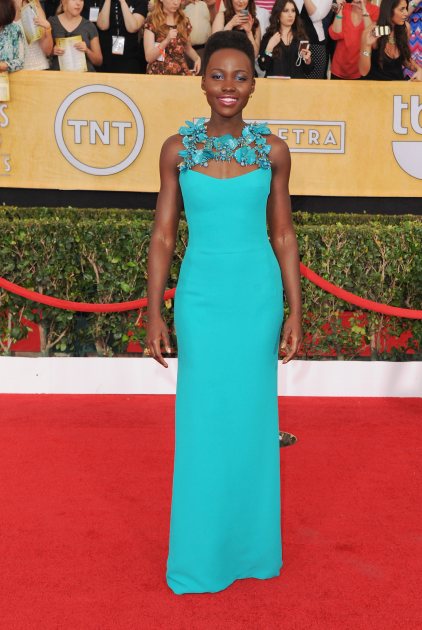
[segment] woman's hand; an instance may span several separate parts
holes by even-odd
[[[41,27],[46,30],[50,30],[51,28],[50,24],[48,20],[39,16],[38,16],[34,18],[34,22],[36,25]]]
[[[270,52],[272,52],[275,47],[280,43],[281,39],[281,35],[279,32],[275,32],[269,40],[266,49]]]
[[[253,19],[250,13],[246,16],[240,16],[243,20],[240,27],[240,30],[245,30],[243,31],[247,34],[251,33],[253,24]]]
[[[282,362],[284,364],[288,362],[296,356],[299,350],[303,340],[303,331],[300,317],[292,315],[290,315],[285,322],[283,329],[282,341],[279,349],[284,352],[285,356]]]
[[[363,45],[372,48],[373,46],[376,42],[378,38],[374,33],[374,25],[372,24],[364,30],[362,36],[362,40],[361,40]]]
[[[410,80],[413,81],[422,81],[422,67],[418,67],[418,68]]]
[[[173,40],[177,38],[178,32],[176,27],[171,27],[167,36],[163,42],[162,43],[166,46]]]
[[[76,42],[74,45],[75,48],[80,51],[86,54],[88,52],[88,48],[87,44],[83,41],[79,42]]]
[[[193,74],[198,75],[201,69],[201,59],[199,55],[198,55],[197,59],[194,62],[193,70]]]
[[[310,48],[304,48],[301,53],[303,59],[305,64],[308,65],[312,64],[311,63],[311,52]]]
[[[6,62],[0,61],[0,71],[2,72],[10,70],[8,64]]]
[[[237,27],[243,26],[245,22],[245,16],[240,16],[242,15],[235,14],[231,20],[225,25],[224,30],[232,30]]]
[[[53,51],[53,55],[60,56],[64,54],[65,52],[65,50],[57,46],[54,46]]]
[[[156,316],[158,317],[149,318],[147,325],[147,334],[146,339],[149,352],[154,359],[166,368],[169,366],[162,356],[161,344],[163,343],[165,348],[165,353],[170,353],[171,349],[169,335],[167,326],[161,316]]]

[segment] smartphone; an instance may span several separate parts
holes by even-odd
[[[373,33],[375,37],[380,37],[385,35],[389,35],[391,31],[391,28],[387,25],[382,26],[378,25],[376,25],[373,30]]]
[[[244,16],[248,16],[249,14],[249,13],[248,9],[241,9],[240,11],[240,15]]]
[[[301,53],[304,51],[309,49],[310,42],[306,40],[301,40],[299,43],[299,53]]]

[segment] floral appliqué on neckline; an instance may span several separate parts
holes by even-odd
[[[200,118],[196,122],[186,121],[186,126],[180,127],[179,132],[185,149],[178,153],[184,160],[177,166],[182,173],[197,165],[207,167],[210,160],[225,161],[230,161],[234,158],[241,166],[245,166],[257,164],[261,169],[271,169],[271,163],[268,157],[271,147],[267,142],[265,136],[272,134],[270,130],[265,124],[252,123],[245,126],[240,137],[235,139],[230,133],[220,136],[209,137],[205,125],[205,118]],[[197,144],[203,144],[203,148],[197,148]],[[253,142],[256,146],[250,146]]]

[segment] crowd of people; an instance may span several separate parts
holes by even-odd
[[[60,59],[65,53],[65,39],[74,38],[68,43],[85,56],[83,69],[89,71],[181,75],[200,75],[204,46],[211,33],[223,30],[237,30],[243,32],[253,45],[256,57],[256,75],[262,77],[316,78],[325,79],[422,80],[422,0],[381,0],[380,6],[365,0],[215,0],[81,0],[2,0],[0,4],[0,71],[63,69]],[[21,14],[28,3],[34,11],[34,21],[39,31],[38,38],[29,43],[24,31]]]

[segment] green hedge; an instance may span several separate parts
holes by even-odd
[[[22,209],[3,207],[0,211],[0,275],[23,286],[51,295],[77,301],[96,302],[120,302],[146,295],[147,255],[154,211],[138,210],[51,208]],[[342,214],[313,214],[302,212],[295,215],[302,262],[333,283],[364,297],[393,305],[422,309],[422,254],[420,244],[422,240],[422,220],[414,216],[385,216]],[[304,354],[310,358],[335,355],[339,358],[356,358],[366,344],[372,358],[401,360],[421,358],[422,322],[384,316],[359,310],[324,292],[303,279],[306,339]],[[111,314],[79,314],[41,306],[0,290],[0,353],[10,354],[12,344],[26,336],[27,330],[22,319],[37,321],[42,328],[42,354],[61,353],[76,355],[96,354],[109,356],[126,352],[129,331],[133,340],[142,342],[146,330],[139,324],[139,313]],[[187,224],[182,218],[168,288],[176,286],[179,269],[187,241]],[[408,351],[398,350],[387,352],[384,345],[386,329],[391,337],[409,334]],[[173,310],[171,301],[162,307],[164,315],[173,332]],[[344,326],[344,311],[352,313]],[[247,299],[241,297],[243,306],[247,309]]]

